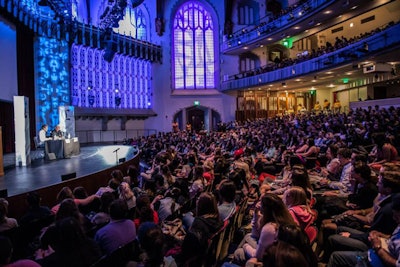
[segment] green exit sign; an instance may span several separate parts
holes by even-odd
[[[194,105],[197,106],[201,105],[200,104],[200,101],[194,101]]]

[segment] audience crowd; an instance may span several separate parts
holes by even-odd
[[[174,131],[134,139],[134,143],[141,151],[141,169],[131,165],[125,175],[122,171],[112,171],[108,185],[99,185],[99,190],[93,195],[88,194],[83,187],[62,189],[58,194],[56,207],[42,206],[38,195],[34,191],[27,194],[29,209],[22,218],[7,218],[8,202],[4,199],[0,199],[0,266],[105,266],[104,262],[111,259],[122,261],[121,266],[315,266],[319,265],[338,266],[398,266],[400,258],[400,164],[398,157],[400,126],[400,108],[385,109],[376,106],[365,109],[352,110],[348,113],[299,113],[253,121],[221,123],[217,131]],[[23,238],[16,238],[15,231],[28,226],[30,230],[23,232]]]

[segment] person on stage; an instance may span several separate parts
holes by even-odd
[[[61,139],[63,137],[63,133],[60,129],[60,126],[58,125],[57,124],[53,130],[52,129],[51,135],[53,139]]]
[[[51,140],[51,138],[47,136],[48,125],[46,124],[44,124],[41,128],[41,130],[39,132],[39,145],[45,144],[44,143],[45,141],[50,140]]]

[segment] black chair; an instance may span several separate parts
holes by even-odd
[[[4,198],[8,197],[8,190],[7,189],[3,189],[1,190],[0,191],[0,198]]]
[[[24,238],[21,227],[15,227],[1,232],[0,231],[0,235],[7,237],[10,240],[13,247],[13,251],[11,261],[15,261],[23,258],[25,255],[24,251],[24,247],[20,245],[24,242]]]
[[[74,172],[70,173],[61,175],[61,179],[62,181],[66,181],[77,177],[77,176],[76,172]]]

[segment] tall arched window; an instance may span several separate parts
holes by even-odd
[[[172,42],[174,54],[172,63],[174,66],[174,89],[208,89],[215,88],[215,62],[216,54],[214,42],[216,38],[215,35],[216,27],[211,15],[201,3],[196,1],[191,1],[183,4],[176,12],[173,23],[173,37]]]

